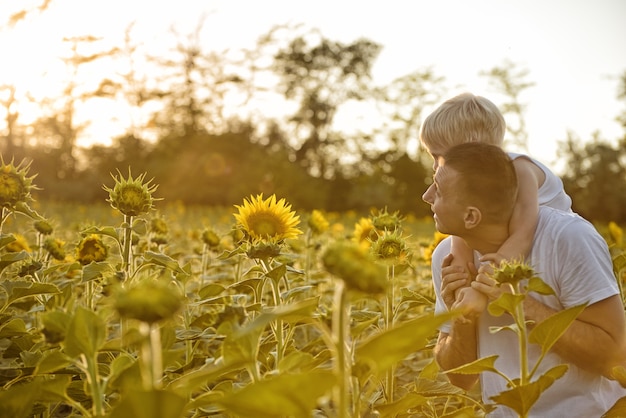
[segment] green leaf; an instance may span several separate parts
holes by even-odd
[[[57,377],[44,379],[39,378],[30,382],[22,384],[16,384],[0,391],[0,416],[4,417],[19,418],[27,418],[32,416],[33,405],[37,402],[58,402],[66,399],[66,390],[69,385],[71,380],[71,376],[55,376]]]
[[[527,290],[535,292],[542,295],[554,295],[555,293],[553,289],[548,285],[539,277],[532,277],[527,284]]]
[[[211,283],[201,288],[197,293],[200,299],[204,299],[220,295],[224,292],[226,288],[222,285],[217,283]]]
[[[78,307],[71,319],[68,329],[65,341],[65,351],[67,355],[73,358],[83,354],[89,358],[93,358],[105,341],[106,335],[105,322],[95,313],[83,307]]]
[[[3,323],[0,327],[0,338],[9,338],[22,335],[28,333],[24,321],[20,318],[16,318]]]
[[[9,253],[3,254],[0,258],[0,273],[8,266],[16,262],[24,260],[31,256],[25,251],[21,251],[16,253]]]
[[[462,374],[472,375],[473,374],[478,374],[484,372],[490,372],[499,373],[495,366],[495,361],[500,356],[496,355],[491,356],[478,359],[470,363],[445,371],[445,373]]]
[[[269,310],[264,311],[251,322],[242,327],[233,328],[233,324],[223,323],[220,327],[220,332],[225,332],[227,335],[222,345],[221,349],[224,360],[227,364],[240,363],[251,363],[255,361],[260,337],[263,332],[269,323],[280,319],[287,322],[296,322],[305,318],[310,318],[318,305],[318,298],[315,297],[292,304],[279,306]]]
[[[84,266],[82,272],[82,283],[86,282],[102,277],[116,273],[113,268],[109,263],[105,262],[92,262],[89,264]]]
[[[425,404],[430,400],[420,394],[413,392],[411,392],[402,398],[394,402],[375,406],[375,410],[379,412],[381,418],[402,416],[412,409]]]
[[[424,305],[431,306],[434,302],[432,298],[430,298],[423,294],[414,290],[406,288],[401,288],[401,300],[399,304],[408,302],[420,305]]]
[[[16,213],[20,213],[34,220],[46,220],[41,215],[31,208],[30,207],[27,203],[22,201],[23,202],[18,202],[15,206],[14,210]]]
[[[56,285],[45,283],[38,283],[27,281],[5,281],[1,283],[9,297],[6,302],[6,306],[10,305],[15,302],[22,299],[33,296],[47,294],[56,294],[61,293]]]
[[[492,302],[488,305],[488,309],[489,313],[493,316],[500,316],[505,313],[509,313],[514,315],[517,306],[523,302],[525,295],[521,294],[502,293],[500,297]]]
[[[132,227],[132,231],[137,234],[137,235],[142,236],[146,235],[148,232],[148,221],[142,218],[134,218],[133,220]]]
[[[527,414],[545,390],[549,388],[553,383],[567,372],[568,366],[564,364],[554,367],[539,377],[536,381],[523,385],[516,386],[497,395],[491,397],[491,399],[498,404],[507,406],[515,411],[521,416],[527,416]]]
[[[419,374],[419,379],[424,379],[435,380],[440,372],[440,367],[434,357],[422,368]]]
[[[224,362],[221,362],[217,364],[212,364],[187,373],[177,379],[175,379],[169,384],[168,388],[173,390],[182,395],[189,395],[194,392],[199,388],[205,385],[210,385],[226,374],[241,369],[245,366],[245,362],[232,363],[228,364]]]
[[[622,387],[626,388],[626,367],[622,365],[618,366],[613,367],[612,372],[612,377],[619,382]]]
[[[130,417],[137,418],[179,418],[184,416],[185,407],[187,402],[185,398],[173,392],[165,390],[156,390],[152,391],[133,391],[125,393],[121,401],[110,413],[109,418],[126,418]]]
[[[15,236],[12,234],[0,234],[0,248],[1,248],[10,243],[16,240]]]
[[[438,315],[428,313],[402,323],[395,327],[373,336],[358,346],[355,351],[356,370],[367,370],[375,375],[386,371],[404,359],[410,354],[422,349],[426,346],[429,340],[437,331],[440,326],[459,314],[449,313]]]
[[[350,333],[353,338],[358,337],[364,331],[369,328],[373,325],[377,324],[381,316],[381,312],[374,312],[367,310],[353,310],[351,313],[351,318]]]
[[[307,352],[299,351],[295,350],[290,353],[283,358],[278,365],[278,369],[280,373],[284,373],[305,372],[314,369],[317,364],[313,355]]]
[[[100,227],[93,226],[81,231],[81,235],[85,236],[93,234],[107,236],[115,239],[119,244],[120,242],[118,231],[116,228],[110,226]]]
[[[141,266],[151,264],[158,265],[169,269],[177,273],[184,274],[188,274],[185,270],[184,271],[177,261],[167,255],[160,253],[149,251],[144,252],[144,260]]]
[[[241,417],[270,418],[281,416],[308,417],[317,404],[319,398],[329,392],[335,384],[336,376],[330,371],[313,371],[301,374],[282,374],[250,384],[238,391],[227,395],[215,402],[224,407],[227,411]]]
[[[529,342],[541,345],[542,353],[547,353],[550,349],[586,307],[586,304],[582,304],[558,312],[536,325],[529,333]]]
[[[623,398],[618,399],[614,405],[601,417],[603,418],[623,418],[626,414],[626,397],[621,397]]]
[[[285,264],[281,264],[267,273],[266,272],[266,276],[270,278],[274,281],[277,282],[286,274],[287,270],[287,266]]]
[[[64,368],[71,364],[71,359],[67,355],[57,350],[46,352],[39,361],[37,365],[33,374],[47,374],[55,372]]]

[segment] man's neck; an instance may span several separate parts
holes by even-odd
[[[508,231],[508,226],[496,225],[482,225],[478,231],[472,231],[467,236],[463,237],[470,247],[482,254],[496,253],[509,236]]]

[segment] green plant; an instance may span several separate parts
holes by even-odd
[[[500,297],[489,304],[488,309],[491,315],[500,316],[506,313],[512,316],[514,323],[491,332],[513,332],[517,335],[519,350],[519,376],[509,377],[494,366],[497,355],[479,359],[471,363],[446,371],[450,373],[473,374],[488,372],[495,373],[503,377],[508,383],[508,389],[490,399],[497,404],[506,406],[512,409],[521,417],[527,417],[530,410],[541,395],[547,389],[558,379],[564,375],[568,368],[566,364],[557,365],[537,376],[539,367],[546,355],[575,319],[586,308],[585,304],[562,310],[543,321],[532,325],[530,332],[522,303],[531,291],[543,295],[553,295],[555,291],[537,276],[531,267],[522,263],[504,261],[495,270],[493,276],[499,284],[507,289]],[[528,364],[528,344],[536,344],[540,347],[541,353],[534,364]]]

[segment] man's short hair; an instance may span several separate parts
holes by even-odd
[[[511,159],[499,146],[476,142],[457,145],[449,149],[443,157],[443,164],[449,169],[453,169],[457,174],[457,184],[459,196],[469,205],[478,207],[481,211],[485,222],[509,222],[516,202],[518,186],[515,168]]]
[[[496,105],[486,98],[469,93],[463,93],[447,100],[431,113],[422,124],[420,135],[420,140],[427,148],[440,147],[448,148],[455,145],[468,142],[481,142],[501,146],[503,145],[506,128],[506,123],[503,116]]]

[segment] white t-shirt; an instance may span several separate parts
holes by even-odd
[[[612,263],[606,242],[589,222],[572,212],[568,213],[542,206],[539,211],[539,219],[529,260],[537,275],[556,291],[556,296],[543,296],[532,294],[536,299],[553,308],[559,310],[585,303],[591,304],[620,293],[612,268]],[[544,359],[536,376],[559,364],[568,364],[569,368],[566,374],[545,391],[531,410],[530,417],[599,417],[620,398],[626,396],[626,390],[613,380],[584,371],[550,351]],[[479,319],[478,334],[478,359],[497,354],[496,368],[512,379],[519,377],[519,353],[517,335],[509,331],[502,331],[492,334],[489,328],[506,326],[513,322],[511,316],[492,317],[486,310]],[[436,313],[447,310],[440,293],[442,260],[450,251],[450,239],[447,238],[438,245],[433,254],[432,261],[433,279],[436,296]],[[490,397],[506,390],[506,381],[495,373],[485,372],[480,375],[483,401],[489,403]],[[539,346],[531,344],[529,348],[529,364],[533,367],[540,353]],[[507,408],[499,408],[489,417],[518,417],[515,412]],[[449,327],[443,326],[441,330],[449,333]],[[476,264],[480,255],[476,254]]]
[[[538,190],[538,202],[539,206],[546,206],[565,211],[571,211],[572,200],[564,191],[562,180],[556,175],[546,166],[537,160],[526,155],[515,153],[508,153],[509,157],[513,160],[520,158],[525,158],[529,160],[539,167],[545,173],[545,180]]]

